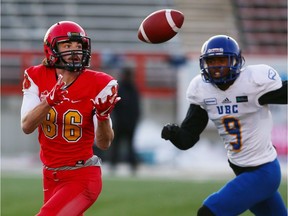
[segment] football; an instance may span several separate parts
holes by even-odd
[[[177,10],[171,9],[162,9],[152,13],[145,18],[140,25],[139,29],[138,30],[138,39],[144,42],[153,44],[162,43],[167,41],[174,37],[178,32],[182,26],[184,22],[184,17],[183,13]]]

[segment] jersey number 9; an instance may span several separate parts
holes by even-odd
[[[230,142],[230,144],[233,148],[233,151],[241,151],[242,143],[241,125],[239,120],[237,118],[229,116],[230,117],[225,116],[222,121],[224,125],[225,130],[229,135],[234,136],[235,141],[234,142]]]

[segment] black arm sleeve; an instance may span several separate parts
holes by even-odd
[[[182,150],[185,150],[190,148],[194,146],[198,141],[200,137],[200,135],[206,127],[208,122],[208,116],[207,112],[198,105],[191,104],[187,112],[186,116],[181,125],[180,128],[175,135],[170,141],[178,148]]]
[[[287,79],[286,81],[282,81],[282,87],[278,89],[267,93],[261,96],[258,101],[260,102],[258,103],[262,105],[267,104],[287,104]]]

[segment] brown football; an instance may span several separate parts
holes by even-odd
[[[141,41],[154,44],[166,42],[167,41],[174,37],[178,32],[182,26],[184,22],[184,17],[183,13],[177,10],[171,9],[162,9],[152,13],[145,18],[140,25],[139,29],[138,30],[138,37]]]

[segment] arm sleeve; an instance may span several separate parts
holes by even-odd
[[[198,141],[200,137],[200,135],[206,127],[208,122],[208,116],[207,112],[198,105],[192,104],[191,104],[188,110],[185,118],[181,124],[180,128],[179,129],[176,133],[174,137],[170,140],[176,147],[182,150],[186,150],[194,146]]]
[[[276,90],[268,92],[263,95],[259,98],[259,103],[260,105],[269,104],[287,104],[287,79],[286,81],[282,81],[282,87]]]
[[[27,89],[23,88],[23,98],[21,108],[21,119],[25,116],[27,112],[28,112],[38,105],[41,102],[39,96],[38,97],[39,91],[38,87],[28,75],[26,71],[25,72],[25,78],[23,79],[27,79],[27,80],[30,84],[31,85],[29,89]]]

